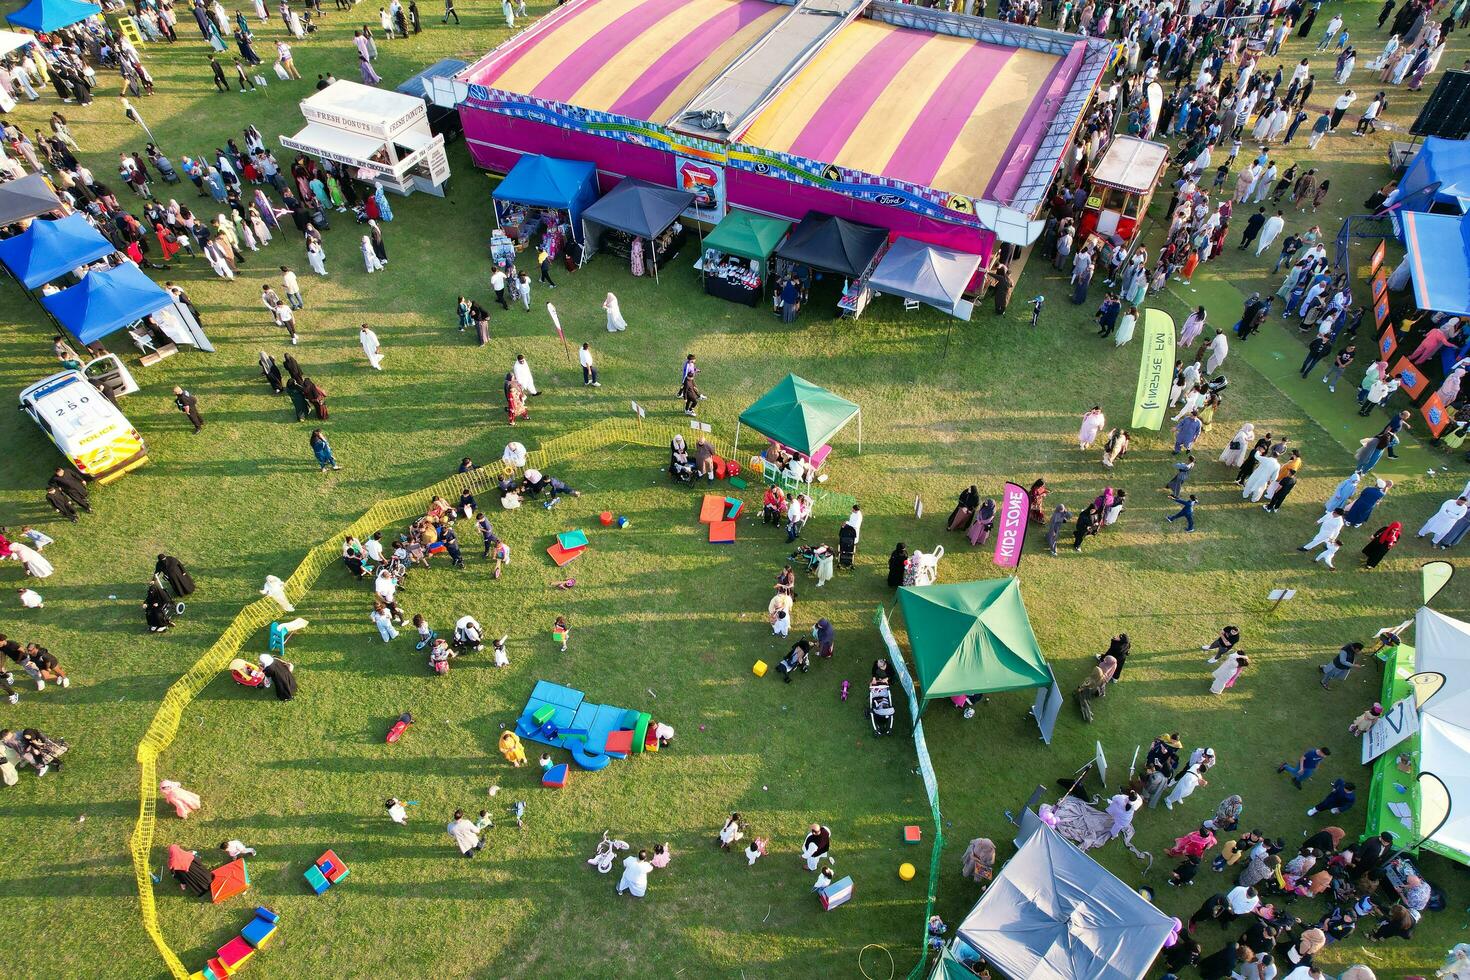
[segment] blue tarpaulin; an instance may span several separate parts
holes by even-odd
[[[499,220],[502,204],[517,204],[566,210],[574,233],[580,242],[582,233],[581,215],[583,210],[597,199],[598,193],[595,165],[589,162],[566,160],[538,155],[528,154],[522,156],[493,193]]]
[[[171,295],[152,281],[131,263],[125,263],[113,269],[91,272],[78,284],[56,293],[42,297],[42,303],[62,325],[84,344],[89,344],[148,315],[171,305],[173,301]]]
[[[1470,140],[1450,140],[1428,136],[1408,166],[1393,199],[1404,202],[1405,209],[1420,212],[1434,211],[1461,214],[1470,212]],[[1432,194],[1420,193],[1436,182],[1440,185]]]
[[[7,16],[7,20],[13,25],[39,32],[50,32],[76,23],[103,12],[100,6],[79,0],[32,0],[23,7]]]
[[[79,212],[58,220],[36,220],[19,236],[0,241],[0,261],[28,288],[33,289],[58,278],[76,268],[112,253],[116,248],[98,233]]]
[[[1402,212],[1402,223],[1416,303],[1421,309],[1460,315],[1470,314],[1470,219],[1454,215]]]

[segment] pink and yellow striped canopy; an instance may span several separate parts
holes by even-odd
[[[472,82],[500,90],[665,124],[706,84],[792,8],[762,0],[586,0],[559,10],[488,62]]]

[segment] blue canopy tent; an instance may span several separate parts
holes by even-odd
[[[514,224],[509,218],[516,205],[538,208],[549,208],[567,212],[573,235],[579,243],[583,240],[582,211],[598,198],[598,189],[595,165],[589,162],[567,160],[537,155],[527,154],[522,156],[492,194],[498,225]]]
[[[58,278],[76,268],[112,253],[116,248],[98,233],[79,212],[55,221],[36,220],[20,235],[0,241],[0,261],[27,289],[33,289]]]
[[[1402,227],[1416,303],[1421,309],[1458,315],[1470,315],[1470,220],[1463,216],[1406,211],[1402,213]]]
[[[1470,212],[1470,141],[1427,137],[1407,167],[1404,175],[1391,199],[1391,203],[1402,202],[1405,211],[1446,213],[1458,215]]]
[[[60,324],[84,344],[90,344],[151,314],[174,305],[173,297],[146,276],[133,264],[125,263],[113,269],[91,272],[78,284],[42,298],[42,303]]]
[[[48,32],[72,25],[102,12],[102,8],[98,5],[80,0],[32,0],[24,6],[6,17],[8,22],[16,26],[39,32]]]

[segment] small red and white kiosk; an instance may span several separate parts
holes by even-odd
[[[1105,150],[1090,175],[1089,193],[1079,224],[1079,241],[1094,233],[1106,240],[1115,236],[1125,244],[1134,238],[1168,161],[1168,149],[1164,144],[1128,136],[1117,136]]]

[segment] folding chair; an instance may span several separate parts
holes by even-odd
[[[916,300],[905,298],[903,302],[903,308],[905,312],[909,312],[918,310],[921,304]]]

